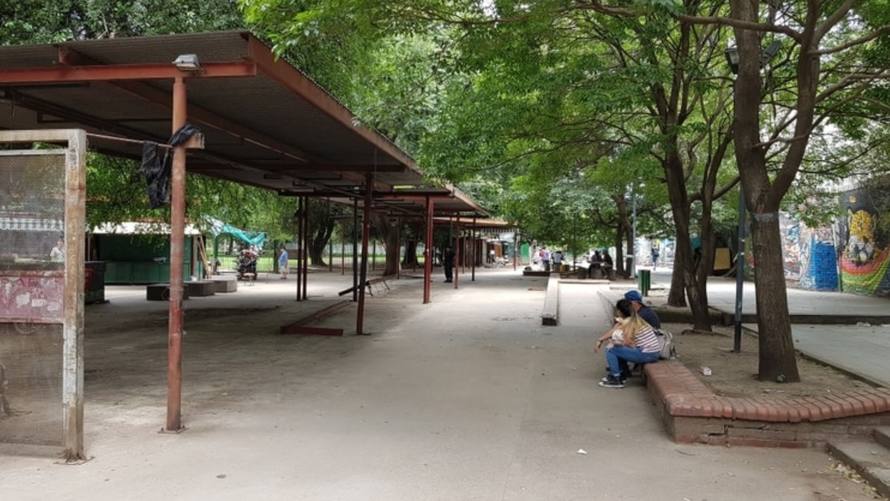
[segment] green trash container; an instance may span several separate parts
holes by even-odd
[[[651,287],[651,270],[644,270],[638,270],[638,285],[642,296],[648,296],[648,293]]]

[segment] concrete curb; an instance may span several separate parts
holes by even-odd
[[[559,288],[560,278],[558,273],[551,273],[549,277],[543,309],[541,316],[542,318],[542,325],[549,326],[554,326],[558,325],[559,300]]]

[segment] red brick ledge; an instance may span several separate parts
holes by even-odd
[[[658,399],[666,414],[675,417],[714,418],[773,423],[793,423],[825,421],[835,419],[885,413],[890,411],[890,390],[883,388],[868,388],[821,396],[790,398],[746,398],[718,396],[704,384],[687,368],[678,361],[663,361],[645,366],[650,393]]]

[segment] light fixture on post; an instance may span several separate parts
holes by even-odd
[[[779,40],[773,40],[766,48],[761,51],[761,68],[766,67],[772,59],[773,59],[780,49],[782,44]]]
[[[180,54],[172,63],[180,70],[186,72],[197,72],[201,70],[199,59],[196,54]]]
[[[739,58],[738,49],[734,46],[728,46],[724,52],[727,62],[733,74],[737,74],[739,69]]]

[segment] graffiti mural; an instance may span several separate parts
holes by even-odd
[[[842,194],[841,201],[845,215],[840,224],[844,242],[841,260],[843,290],[857,293],[882,296],[890,296],[890,230],[890,176],[868,181],[857,189]]]
[[[785,278],[791,280],[799,280],[801,277],[802,253],[801,242],[801,229],[803,224],[786,213],[780,213],[779,223],[783,246],[783,259],[785,274]]]
[[[820,290],[836,290],[838,283],[837,265],[834,234],[831,227],[824,227],[812,228],[788,213],[780,213],[780,229],[782,238],[784,270],[786,279],[792,282],[796,281],[801,288]]]

